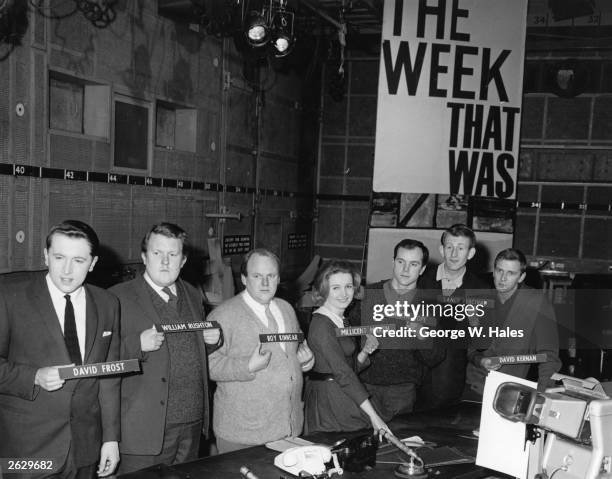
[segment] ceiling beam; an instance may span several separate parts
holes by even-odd
[[[325,20],[330,23],[338,29],[343,29],[343,25],[337,20],[327,14],[323,12],[321,8],[318,8],[311,4],[309,0],[300,0],[300,4],[303,5],[313,12],[318,15]]]
[[[361,0],[368,8],[372,14],[376,15],[376,19],[382,23],[383,15],[382,6],[379,0]]]

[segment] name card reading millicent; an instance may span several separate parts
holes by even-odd
[[[203,330],[209,329],[220,328],[220,325],[215,321],[200,321],[198,322],[175,323],[167,324],[156,324],[155,326],[157,331],[166,333],[187,332]]]
[[[379,324],[381,325],[357,326],[352,326],[341,328],[336,328],[336,337],[360,336],[368,334],[373,334],[374,329],[377,328],[383,330],[388,330],[392,329],[396,326],[392,324]]]
[[[139,359],[131,359],[129,360],[115,361],[100,363],[87,364],[76,366],[69,366],[59,367],[58,370],[60,379],[69,379],[124,374],[130,372],[136,372],[140,371]]]
[[[261,343],[286,342],[302,342],[304,339],[304,333],[282,333],[264,334],[260,334],[259,337]]]

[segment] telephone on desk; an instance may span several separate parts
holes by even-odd
[[[332,454],[330,447],[319,445],[310,445],[306,446],[294,447],[287,450],[275,457],[274,461],[274,465],[288,472],[297,476],[303,471],[313,475],[323,474],[327,471],[330,476],[335,472],[342,475],[343,471],[339,465],[336,453]],[[325,464],[333,460],[334,468],[327,470]]]

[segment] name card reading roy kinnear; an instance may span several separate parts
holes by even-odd
[[[261,343],[286,342],[302,342],[304,339],[304,333],[274,333],[272,334],[260,334],[259,337]]]

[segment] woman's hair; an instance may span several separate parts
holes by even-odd
[[[346,261],[338,260],[330,260],[322,265],[316,274],[313,287],[313,297],[317,304],[323,304],[329,295],[329,279],[333,274],[342,273],[346,273],[352,275],[353,285],[357,292],[361,282],[361,275],[356,270],[353,265]]]

